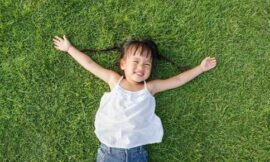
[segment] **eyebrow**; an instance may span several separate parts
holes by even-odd
[[[136,56],[133,56],[133,59],[139,60],[140,58]],[[152,62],[150,59],[144,62],[149,63],[151,64]]]

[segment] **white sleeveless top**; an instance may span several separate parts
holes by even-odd
[[[119,80],[117,84],[112,90],[111,92],[105,92],[101,99],[100,106],[96,114],[95,121],[95,133],[99,140],[106,145],[110,147],[122,148],[126,148],[126,149],[138,146],[154,143],[158,143],[162,141],[163,133],[163,129],[161,121],[159,117],[155,113],[155,105],[156,107],[155,99],[148,90],[146,86],[146,82],[144,80],[144,89],[135,92],[129,91],[121,87],[120,83],[123,78],[123,75]]]

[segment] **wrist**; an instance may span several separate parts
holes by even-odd
[[[205,72],[202,66],[200,64],[198,67],[201,73]]]
[[[68,54],[69,52],[69,51],[72,47],[72,45],[69,45],[66,51]]]

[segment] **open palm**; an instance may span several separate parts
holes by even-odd
[[[201,63],[200,65],[204,72],[205,72],[215,67],[216,65],[216,61],[215,57],[206,57]]]
[[[54,44],[54,47],[59,50],[62,51],[67,52],[69,48],[71,45],[71,44],[68,39],[67,39],[65,35],[64,34],[63,38],[56,36],[55,36],[53,40]]]

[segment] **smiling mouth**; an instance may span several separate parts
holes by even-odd
[[[136,74],[136,75],[141,77],[145,74],[138,72],[134,74]]]

